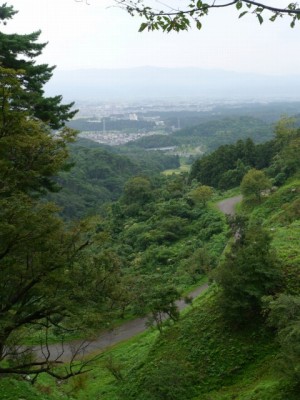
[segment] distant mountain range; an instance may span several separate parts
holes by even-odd
[[[139,67],[128,69],[93,69],[66,71],[56,70],[51,80],[46,87],[46,93],[50,95],[63,94],[65,100],[131,100],[171,98],[222,98],[226,99],[235,98],[247,99],[251,98],[260,99],[296,99],[300,100],[300,76],[270,76],[257,74],[233,72],[220,70],[207,70],[196,68],[171,68],[149,67]]]

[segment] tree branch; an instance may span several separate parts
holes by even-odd
[[[292,3],[289,5],[294,5],[294,7],[293,9],[285,8],[280,8],[273,6],[266,5],[262,3],[254,1],[248,0],[241,0],[241,2],[263,8],[264,9],[271,11],[275,13],[283,14],[300,15],[300,8],[296,8],[298,7],[298,4],[296,3]]]
[[[205,1],[197,0],[186,1],[186,6],[181,9],[175,10],[167,5],[168,9],[157,10],[147,5],[147,0],[115,0],[119,7],[123,8],[132,16],[137,15],[145,18],[147,22],[142,23],[139,30],[141,32],[147,28],[149,30],[157,30],[161,29],[166,32],[188,30],[190,27],[190,21],[193,20],[196,24],[197,28],[201,29],[202,25],[200,21],[203,17],[208,15],[210,9],[214,9],[225,8],[234,6],[238,11],[242,9],[243,5],[247,6],[247,9],[239,14],[239,18],[250,12],[258,18],[260,25],[263,21],[262,13],[265,9],[273,14],[270,19],[273,23],[277,17],[287,15],[293,19],[289,26],[294,27],[296,20],[300,20],[300,9],[298,3],[292,2],[284,8],[266,4],[262,1],[244,0],[233,0],[217,4],[215,0],[207,3]],[[253,7],[252,12],[249,10]]]
[[[215,4],[214,1],[212,5],[207,4],[203,4],[203,6],[199,8],[196,7],[190,10],[182,10],[174,12],[165,12],[153,13],[152,16],[164,15],[168,16],[172,16],[180,14],[190,14],[191,11],[198,12],[205,11],[209,9],[218,8],[222,8],[229,7],[238,3],[243,3],[256,6],[270,11],[275,13],[282,14],[289,14],[300,15],[300,9],[296,8],[294,9],[284,8],[280,8],[273,6],[269,6],[255,1],[247,0],[234,0],[230,2],[222,4]]]

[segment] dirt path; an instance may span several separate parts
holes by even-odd
[[[63,349],[61,344],[51,344],[48,348],[50,355],[49,360],[56,360],[59,356],[59,360],[63,362],[67,362],[71,360],[76,350],[81,347],[81,350],[77,351],[76,356],[76,360],[95,352],[98,352],[123,341],[133,337],[138,334],[145,331],[147,328],[146,323],[148,318],[139,318],[126,322],[114,330],[103,332],[96,339],[83,341],[76,340],[64,345]],[[242,198],[242,196],[237,196],[223,200],[218,203],[218,208],[225,214],[233,215],[235,206]],[[189,293],[190,298],[194,299],[207,289],[208,284],[204,284]],[[43,359],[48,355],[48,351],[39,347],[35,347],[34,349],[37,359]],[[184,309],[188,305],[182,300],[176,301],[176,303],[180,311]]]
[[[220,211],[221,211],[225,214],[232,215],[234,215],[235,211],[235,207],[242,199],[242,195],[237,195],[239,196],[232,197],[224,200],[218,203],[218,207]]]

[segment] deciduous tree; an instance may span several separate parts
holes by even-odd
[[[213,189],[211,187],[204,185],[202,185],[198,187],[190,192],[188,196],[193,200],[195,204],[201,204],[204,206],[206,206],[207,202],[212,198],[213,193]]]
[[[272,184],[263,171],[258,170],[254,169],[250,169],[244,177],[241,183],[241,191],[245,199],[249,199],[253,198],[259,201],[261,200],[262,192],[270,188]]]

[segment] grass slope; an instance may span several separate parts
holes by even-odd
[[[23,378],[15,379],[10,378],[6,377],[0,379],[0,396],[1,400],[49,400],[54,398],[49,396],[53,391],[51,387],[46,386],[42,384],[36,385],[38,386],[33,386]]]
[[[269,229],[273,239],[272,244],[282,264],[287,291],[292,294],[299,295],[300,291],[300,248],[299,244],[300,232],[300,177],[293,177],[286,184],[273,194],[264,200],[265,201],[251,212],[251,219],[259,219],[265,227]]]

